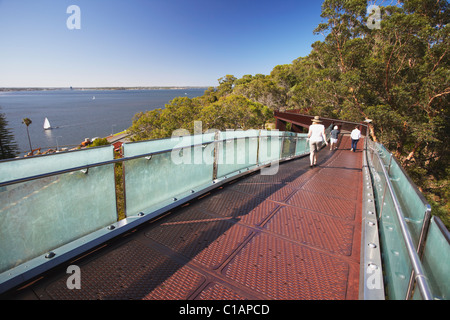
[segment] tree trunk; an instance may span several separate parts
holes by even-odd
[[[30,150],[31,154],[32,153],[32,149],[31,140],[30,138],[28,126],[27,127],[27,134],[29,142]]]

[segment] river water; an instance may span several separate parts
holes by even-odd
[[[104,137],[125,130],[131,126],[133,116],[137,113],[163,107],[173,99],[177,97],[187,97],[191,98],[203,95],[206,88],[188,88],[184,89],[123,90],[73,90],[67,89],[49,90],[0,92],[0,113],[4,114],[8,123],[8,127],[11,131],[22,155],[30,150],[25,124],[21,124],[23,118],[30,118],[33,122],[29,127],[32,148],[36,149],[40,147],[43,151],[51,147],[75,146],[80,144],[85,138]],[[54,129],[44,131],[43,126],[46,116]]]

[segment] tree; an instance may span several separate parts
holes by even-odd
[[[238,79],[232,75],[226,75],[226,76],[219,79],[219,86],[217,90],[218,95],[219,97],[224,96],[225,96],[232,93],[234,85],[234,82]]]
[[[381,16],[381,29],[368,28],[367,0],[324,0],[322,6],[322,22],[314,31],[324,36],[324,41],[313,42],[311,53],[307,56],[296,59],[291,64],[276,66],[269,77],[281,90],[277,92],[284,96],[286,106],[297,109],[303,113],[357,122],[361,122],[368,118],[372,119],[370,134],[374,140],[383,143],[396,157],[431,203],[445,204],[450,192],[448,167],[450,150],[449,144],[450,92],[450,49],[450,7],[448,1],[436,0],[410,0],[398,1],[396,5],[380,6]],[[259,99],[271,86],[267,83],[262,85],[248,76],[235,81],[235,91],[270,106],[268,100]]]
[[[173,131],[179,129],[184,129],[194,133],[194,121],[197,120],[199,111],[201,107],[201,99],[184,97],[178,97],[166,104],[164,109],[157,109],[135,115],[132,126],[128,129],[132,136],[132,140],[137,141],[141,140],[163,138],[170,137]]]
[[[226,97],[223,97],[216,102],[203,108],[199,114],[199,120],[202,121],[204,130],[211,129],[223,130],[230,129],[241,129],[243,130],[263,128],[267,120],[272,117],[272,110],[260,103],[252,101],[241,95],[232,94]]]
[[[28,139],[30,148],[30,152],[32,153],[32,148],[31,141],[29,133],[29,128],[28,128],[32,123],[32,121],[28,118],[23,118],[23,119],[22,123],[26,125]]]
[[[106,138],[96,138],[92,143],[87,146],[88,148],[101,146],[110,145],[110,144]]]
[[[186,97],[175,98],[162,109],[158,109],[135,115],[132,126],[128,130],[132,135],[132,140],[135,141],[170,137],[175,130],[180,129],[188,130],[191,134],[195,134],[194,121],[202,121],[202,130],[214,129],[218,130],[235,129],[240,129],[244,130],[264,127],[265,122],[273,117],[271,109],[257,102],[252,101],[241,95],[230,94],[221,97],[213,103],[204,103],[203,98],[195,98],[191,99]]]
[[[14,137],[11,131],[8,127],[8,122],[7,122],[5,114],[0,113],[0,159],[4,159],[13,158],[17,156],[18,152],[18,147],[15,141],[14,142]]]
[[[256,76],[246,75],[241,79],[234,81],[235,85],[232,93],[236,95],[241,95],[251,100],[251,101],[260,103],[274,110],[284,107],[286,102],[286,96],[285,89],[277,84],[272,78],[273,77],[260,74],[254,75]]]
[[[367,118],[373,119],[373,138],[378,140],[391,150],[419,187],[431,201],[445,203],[450,193],[448,179],[449,142],[450,92],[449,26],[450,12],[448,1],[426,0],[412,0],[398,1],[399,5],[381,7],[382,19],[380,29],[370,29],[365,26],[368,18],[364,16],[367,2],[356,0],[324,0],[321,17],[327,20],[314,31],[324,34],[326,40],[314,44],[310,55],[303,60],[300,81],[289,91],[293,93],[291,100],[312,114],[360,122]]]

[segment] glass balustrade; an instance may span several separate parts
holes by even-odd
[[[34,157],[0,162],[0,183],[17,180],[17,183],[7,184],[0,187],[0,274],[5,271],[90,233],[117,220],[114,173],[114,164],[109,164],[96,167],[88,167],[95,163],[108,161],[113,159],[113,147],[104,147],[74,152],[57,154],[50,156]],[[25,179],[34,176],[33,180],[25,181],[17,179]],[[62,171],[66,173],[55,174]],[[72,171],[72,168],[80,168]]]
[[[184,193],[198,190],[212,183],[214,160],[214,133],[210,134],[178,137],[124,144],[124,159],[136,156],[147,155],[136,159],[124,161],[123,168],[124,172],[126,216],[132,216],[143,212],[148,213],[178,200]]]
[[[449,275],[450,257],[450,234],[438,217],[432,217],[423,254],[422,261],[427,278],[428,278],[433,296],[433,299],[440,300],[450,300],[450,279]],[[414,292],[414,299],[422,299],[419,289]]]
[[[220,132],[219,139],[217,143],[217,177],[221,178],[240,171],[252,168],[258,165],[258,144],[259,134],[258,130],[250,130],[248,131],[230,131]]]
[[[437,267],[436,256],[442,256],[445,260],[449,250],[448,238],[445,242],[442,239],[432,246],[433,241],[438,233],[442,236],[442,232],[437,232],[432,224],[427,235],[430,216],[430,207],[395,159],[383,145],[370,141],[368,141],[368,155],[379,224],[385,286],[387,299],[410,299],[414,294],[414,299],[431,299],[437,295],[446,296],[440,292],[446,290],[448,295],[448,281],[442,270],[443,267],[448,275],[448,263]],[[420,259],[422,248],[426,245],[425,250],[422,262]],[[446,284],[447,288],[442,290],[437,284]]]

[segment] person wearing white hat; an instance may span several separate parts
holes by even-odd
[[[328,144],[325,133],[325,128],[323,124],[320,123],[322,122],[319,117],[320,116],[315,116],[312,121],[313,123],[309,126],[308,137],[310,144],[310,167],[316,166],[317,162],[317,153],[319,150],[322,142],[325,142],[326,146]]]
[[[337,148],[338,147],[333,148],[334,145],[337,145],[338,140],[338,136],[340,132],[338,129],[338,126],[334,126],[333,130],[330,133],[330,150],[333,150]]]

